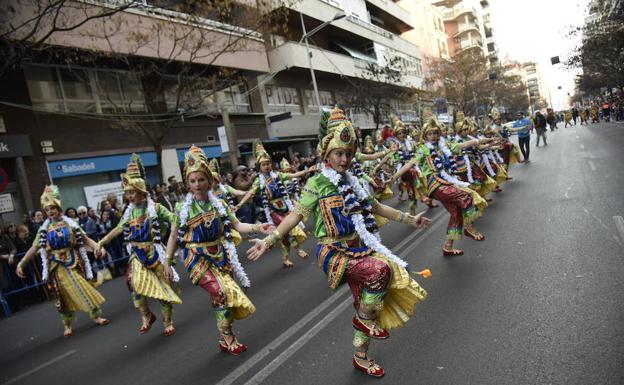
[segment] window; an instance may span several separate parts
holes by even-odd
[[[301,104],[297,89],[289,87],[267,86],[265,88],[269,110],[270,113],[275,113],[290,112],[293,114],[301,114]]]
[[[128,72],[93,69],[41,66],[26,66],[25,73],[33,106],[51,111],[70,112],[85,112],[94,113],[145,112],[145,107],[142,90],[138,81],[134,75]]]
[[[495,43],[491,43],[487,44],[488,53],[489,52],[493,52],[495,51],[494,44]]]

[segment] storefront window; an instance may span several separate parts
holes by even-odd
[[[265,87],[269,111],[271,113],[277,113],[290,112],[297,115],[301,114],[301,103],[299,97],[297,88],[285,87],[267,86]]]

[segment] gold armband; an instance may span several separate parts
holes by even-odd
[[[260,223],[256,223],[252,225],[252,231],[255,232],[259,232],[261,228],[261,224]]]
[[[409,214],[404,213],[400,211],[398,211],[398,213],[395,219],[396,222],[403,223],[408,223]]]
[[[263,243],[264,242],[267,249],[271,248],[276,242],[282,238],[282,236],[280,232],[276,229],[272,232],[272,233],[263,239]]]

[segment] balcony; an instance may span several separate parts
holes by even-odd
[[[443,12],[444,20],[447,21],[454,21],[459,17],[465,14],[472,14],[476,19],[477,15],[477,12],[475,8],[471,6],[463,5],[458,5],[447,11]]]
[[[195,63],[234,68],[259,72],[267,72],[268,66],[262,36],[256,32],[213,20],[190,16],[186,14],[151,6],[146,4],[139,7],[132,8],[116,13],[109,18],[92,20],[70,31],[54,33],[47,41],[47,45],[74,48],[81,50],[107,52],[116,55],[125,55],[175,61],[191,61]],[[85,14],[94,14],[102,9],[117,6],[127,0],[84,1],[62,7],[62,12],[58,15],[60,29],[69,20],[83,20]],[[25,2],[14,20],[15,25],[34,23],[39,10],[36,2]],[[174,37],[198,35],[200,29],[204,39],[211,42],[212,46],[203,46],[195,52]],[[245,51],[222,53],[216,48],[230,42],[240,37],[239,46],[245,46]],[[17,34],[13,38],[18,39],[23,38]],[[142,36],[139,43],[137,36]]]
[[[477,39],[474,40],[462,41],[459,46],[456,50],[456,54],[472,49],[478,48],[478,49],[482,50],[482,41]]]
[[[345,19],[364,28],[377,34],[389,39],[394,39],[394,34],[384,29],[366,21],[361,19],[354,15],[348,15]]]
[[[353,50],[347,49],[345,46],[345,51],[349,51],[350,55],[345,55],[311,46],[310,51],[312,54],[312,63],[314,70],[343,76],[354,77],[362,77],[370,63],[375,64],[375,59]],[[309,69],[305,45],[294,41],[290,41],[268,51],[269,66],[271,72],[275,72],[294,67]],[[394,85],[406,87],[420,87],[423,79],[412,73],[407,72],[402,78],[401,82]]]
[[[456,33],[452,36],[453,38],[458,37],[463,34],[469,32],[475,32],[480,35],[481,32],[479,26],[474,22],[473,21],[466,23],[458,24],[458,29]]]
[[[408,12],[393,2],[386,0],[366,0],[368,10],[371,16],[380,19],[390,29],[395,29],[400,33],[406,32],[413,29],[411,17]]]

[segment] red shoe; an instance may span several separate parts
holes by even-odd
[[[471,233],[471,232],[466,229],[464,229],[464,233],[467,237],[471,238],[476,241],[483,241],[485,240],[485,236],[482,234],[477,232],[476,234]]]
[[[361,331],[365,333],[372,338],[379,339],[385,339],[389,338],[389,334],[386,330],[379,327],[376,324],[372,327],[367,326],[361,321],[357,315],[353,317],[352,323],[354,328]]]
[[[144,334],[150,330],[153,324],[156,320],[156,316],[152,313],[150,314],[150,318],[147,326],[142,326],[139,330],[140,334]]]
[[[506,177],[506,179],[507,181],[515,179],[512,177]]]
[[[111,321],[105,318],[101,318],[101,317],[96,320],[94,320],[95,323],[100,326],[104,326],[109,324],[110,322]]]
[[[63,336],[66,338],[68,338],[72,336],[73,335],[73,331],[71,330],[65,330]]]
[[[497,193],[500,192],[504,191],[498,186],[497,186],[493,191]]]
[[[242,353],[247,350],[247,346],[236,341],[236,345],[228,345],[224,340],[220,340],[219,343],[219,347],[221,351],[228,353],[234,356],[238,356]]]
[[[384,376],[385,372],[383,368],[372,360],[365,359],[367,365],[360,364],[354,356],[353,361],[354,368],[374,377],[380,377]]]
[[[460,256],[464,254],[464,251],[459,249],[448,249],[444,248],[442,249],[443,253],[443,256]]]

